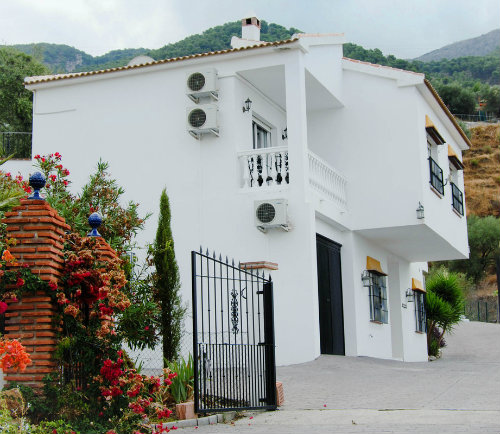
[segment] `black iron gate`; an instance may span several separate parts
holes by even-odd
[[[215,253],[211,256],[200,251],[192,253],[193,340],[194,370],[194,387],[195,411],[199,413],[248,409],[276,409],[276,376],[273,307],[273,284],[270,277],[266,278],[253,270],[242,269],[227,259],[223,260],[221,256],[217,259]]]

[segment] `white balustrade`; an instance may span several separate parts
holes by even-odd
[[[309,152],[309,180],[311,187],[343,209],[347,209],[347,204],[346,187],[347,183],[346,179],[325,161],[310,151]]]
[[[243,187],[249,189],[268,188],[288,185],[289,181],[288,150],[286,146],[284,147],[278,147],[255,149],[248,151],[239,152],[238,157],[242,166],[243,174]]]

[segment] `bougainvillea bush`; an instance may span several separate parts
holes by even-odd
[[[78,228],[80,217],[86,219],[91,211],[100,210],[110,219],[116,217],[116,221],[99,230],[119,253],[124,252],[144,220],[137,218],[137,203],[128,208],[107,207],[124,192],[107,175],[107,165],[100,163],[97,173],[79,197],[72,196],[67,190],[69,171],[62,166],[60,153],[47,156],[34,156],[49,181],[43,194],[62,216],[73,215],[67,220],[77,226],[77,233],[66,234],[64,240],[64,264],[59,283],[43,281],[26,267],[6,267],[16,263],[9,250],[12,241],[0,236],[0,250],[3,260],[0,264],[0,311],[9,311],[8,300],[21,299],[24,295],[43,290],[50,296],[57,312],[53,319],[58,331],[58,343],[55,355],[59,368],[45,378],[43,395],[24,386],[19,386],[29,406],[28,413],[31,423],[58,424],[74,431],[89,434],[142,434],[167,431],[158,429],[155,425],[170,418],[175,403],[169,387],[176,374],[168,370],[157,376],[143,376],[121,347],[125,343],[134,348],[154,347],[158,339],[157,305],[148,301],[150,288],[143,282],[127,283],[127,265],[120,257],[103,259],[99,252],[100,239],[83,236],[89,229],[87,224]],[[12,366],[21,367],[30,362],[19,357]],[[98,201],[92,201],[90,191],[98,195]],[[107,228],[120,225],[119,233]],[[14,344],[6,349],[17,351],[18,347]]]

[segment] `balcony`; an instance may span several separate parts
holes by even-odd
[[[463,200],[463,194],[461,190],[452,182],[449,184],[451,185],[452,193],[452,204],[453,208],[458,214],[462,216],[464,215]]]
[[[249,191],[259,191],[287,187],[290,181],[290,169],[288,159],[288,150],[286,146],[257,149],[237,153],[242,169],[242,189]],[[342,210],[346,210],[347,206],[346,186],[347,182],[345,178],[320,157],[309,151],[308,157],[309,167],[309,186],[323,198],[331,202]]]
[[[430,157],[429,157],[430,179],[430,184],[439,194],[443,196],[444,194],[443,172],[440,166]]]
[[[309,183],[311,188],[327,199],[331,201],[341,209],[346,211],[347,205],[347,200],[346,189],[347,183],[346,179],[325,161],[315,154],[309,151]]]
[[[286,146],[281,147],[263,148],[240,152],[238,156],[243,169],[243,188],[249,190],[268,189],[287,186],[290,180],[288,160],[288,151]]]

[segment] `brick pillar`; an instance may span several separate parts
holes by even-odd
[[[7,212],[3,221],[7,226],[8,236],[17,239],[17,245],[9,249],[19,265],[28,264],[33,274],[38,275],[43,280],[58,283],[63,265],[63,247],[65,230],[71,229],[47,202],[40,200],[21,200],[20,206],[15,207],[11,212]],[[40,387],[44,376],[53,371],[56,364],[52,359],[52,353],[56,350],[55,327],[52,321],[56,309],[48,295],[41,290],[35,294],[23,296],[18,302],[9,302],[9,307],[5,314],[6,323],[5,334],[7,338],[18,339],[25,347],[33,362],[24,372],[6,371],[4,380],[18,382],[35,387]]]

